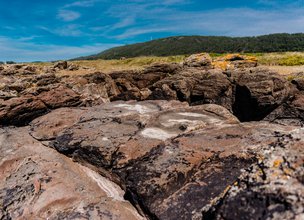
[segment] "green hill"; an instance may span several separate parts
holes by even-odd
[[[299,33],[297,34],[275,34],[252,37],[232,37],[210,36],[183,36],[171,37],[140,43],[112,48],[104,51],[98,54],[85,57],[76,58],[75,60],[84,60],[107,59],[118,59],[122,57],[128,58],[142,56],[163,56],[182,55],[186,55],[200,52],[217,53],[254,53],[275,52],[298,51],[304,51],[304,33]]]

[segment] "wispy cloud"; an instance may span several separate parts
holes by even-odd
[[[41,61],[47,61],[63,59],[68,59],[77,57],[85,55],[89,55],[97,53],[101,51],[115,46],[119,46],[119,44],[98,44],[75,46],[69,46],[36,44],[31,42],[26,42],[18,40],[0,36],[0,48],[1,52],[0,56],[0,60],[6,61],[7,60],[12,60],[20,62]],[[16,54],[18,54],[18,58],[16,60]]]
[[[80,18],[81,14],[80,13],[75,11],[69,10],[60,9],[57,14],[57,18],[67,22],[76,20],[76,19]]]
[[[81,1],[76,1],[69,4],[64,5],[63,8],[78,7],[91,7],[95,5],[95,3],[99,2],[101,0],[83,0]]]
[[[80,30],[82,26],[80,25],[74,24],[70,24],[68,25],[61,26],[57,28],[51,28],[43,26],[39,26],[36,28],[38,28],[45,31],[55,35],[66,37],[76,37],[81,36],[85,36],[89,35]]]
[[[121,34],[119,35],[113,36],[114,38],[119,39],[125,39],[140,35],[144,34],[161,33],[170,33],[170,32],[175,29],[171,27],[149,27],[145,28],[132,28],[127,30]]]
[[[111,46],[120,44],[140,42],[161,37],[180,35],[213,35],[246,36],[285,32],[292,33],[304,31],[304,0],[267,0],[227,1],[216,0],[212,1],[190,0],[70,0],[61,1],[57,0],[52,2],[44,1],[40,4],[36,4],[32,1],[18,1],[18,5],[14,4],[10,7],[0,8],[0,55],[1,59],[31,60],[36,59],[55,59],[78,56],[98,52]],[[23,11],[23,7],[29,7],[28,12]],[[8,7],[15,1],[8,1]],[[106,44],[99,43],[106,42]]]
[[[128,13],[133,14],[140,18],[141,24],[136,24],[132,27],[124,30],[124,32],[111,37],[118,39],[126,39],[132,37],[136,37],[144,34],[161,33],[165,32],[172,33],[175,35],[190,35],[194,34],[203,35],[211,35],[246,36],[273,33],[290,32],[288,33],[303,32],[304,28],[304,8],[299,8],[291,7],[268,9],[269,10],[246,8],[223,8],[215,10],[201,11],[183,11],[179,9],[172,8],[154,7],[151,9],[147,6],[138,5],[134,7],[129,7]],[[120,7],[112,8],[109,13],[113,16],[126,16],[126,12],[122,4]]]

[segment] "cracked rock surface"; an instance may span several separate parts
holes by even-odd
[[[0,171],[1,175],[0,186],[0,219],[125,219],[144,219],[129,202],[124,199],[124,191],[116,184],[106,178],[101,176],[94,170],[74,162],[72,160],[50,148],[44,146],[28,134],[28,127],[18,128],[19,129],[10,128],[0,129],[0,151],[1,155],[0,162]]]
[[[35,67],[20,64],[0,67],[0,220],[21,219],[149,219],[173,220],[178,219],[237,220],[267,220],[304,219],[304,107],[303,78],[299,75],[290,82],[276,73],[257,67],[254,60],[248,63],[237,56],[231,56],[215,64],[206,53],[189,57],[184,64],[156,64],[139,71],[125,71],[108,74],[93,72],[83,75],[58,76],[55,72],[61,69],[73,71],[81,67],[73,66],[66,62],[59,62],[45,73]],[[234,62],[234,69],[229,69],[230,62]],[[226,67],[220,69],[216,65]]]
[[[143,216],[152,219],[280,219],[283,215],[287,219],[302,218],[304,189],[303,184],[303,138],[304,131],[301,127],[273,124],[266,122],[254,122],[242,123],[226,109],[220,106],[211,104],[190,107],[188,104],[175,101],[146,101],[142,102],[131,101],[127,102],[114,102],[88,108],[66,108],[58,109],[33,121],[28,132],[37,140],[80,163],[87,166],[94,166],[100,174],[119,185],[125,191],[124,198],[131,202]],[[58,117],[64,114],[68,117]]]

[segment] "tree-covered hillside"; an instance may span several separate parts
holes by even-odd
[[[219,53],[235,53],[239,52],[248,53],[271,52],[302,51],[304,51],[304,33],[299,33],[297,34],[275,34],[253,37],[231,37],[209,36],[186,36],[170,37],[151,41],[143,43],[140,43],[112,48],[95,55],[77,58],[78,60],[85,59],[83,60],[106,59],[118,59],[122,57],[131,58],[129,57],[146,56],[160,56],[183,55],[191,54],[200,52]]]

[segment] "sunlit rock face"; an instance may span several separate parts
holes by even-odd
[[[0,218],[3,219],[125,219],[144,219],[130,203],[123,198],[124,192],[118,185],[106,178],[101,176],[94,170],[74,162],[70,159],[52,149],[45,147],[41,143],[30,136],[28,127],[14,129],[0,129],[0,150],[1,154],[0,163],[0,171],[1,175],[0,186]]]
[[[128,102],[114,102],[90,108],[72,109],[65,108],[54,111],[33,121],[29,131],[32,136],[47,145],[83,164],[92,166],[105,176],[120,185],[125,191],[124,198],[128,200],[149,218],[168,219],[195,219],[226,216],[230,218],[238,218],[244,215],[253,216],[255,212],[262,218],[265,211],[272,218],[278,215],[283,215],[289,217],[301,216],[304,189],[302,179],[303,171],[302,136],[304,131],[300,127],[286,126],[264,122],[256,122],[242,123],[226,109],[220,106],[211,104],[190,107],[188,104],[175,101],[148,101],[140,102],[130,101]],[[239,201],[248,197],[266,200],[270,199],[270,203],[243,203]],[[229,209],[236,209],[237,203],[239,212],[232,214]],[[292,189],[288,184],[292,184],[297,190]],[[281,207],[278,209],[271,209],[275,206]],[[57,117],[61,115],[67,115],[67,117]],[[289,201],[290,196],[295,199]],[[250,205],[250,209],[245,208]]]
[[[0,66],[0,219],[184,219],[303,219],[304,205],[304,154],[303,150],[304,140],[303,80],[299,75],[291,83],[278,74],[262,68],[255,68],[256,62],[240,56],[228,56],[217,66],[207,54],[198,54],[186,59],[184,64],[156,64],[141,70],[115,72],[106,74],[90,70],[84,75],[58,75],[58,71],[75,71],[80,68],[65,62],[61,62],[46,70],[24,65]]]

